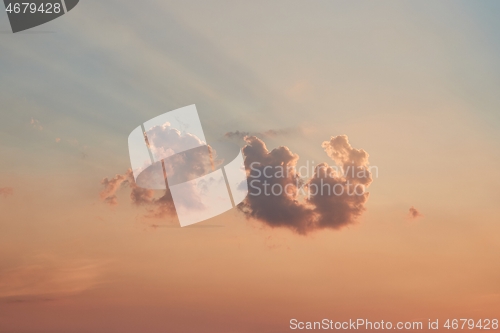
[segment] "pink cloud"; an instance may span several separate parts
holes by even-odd
[[[11,187],[7,187],[3,188],[0,188],[0,195],[4,197],[10,196],[14,194],[14,189]]]
[[[412,206],[411,208],[410,206],[409,213],[409,217],[412,219],[416,219],[423,216],[416,208]]]
[[[41,255],[30,259],[28,263],[13,267],[4,267],[0,269],[0,300],[4,300],[14,302],[30,302],[44,300],[52,300],[77,294],[93,288],[100,282],[104,263],[90,260],[79,260],[65,261],[49,255]]]
[[[31,123],[32,127],[40,131],[44,130],[43,129],[43,128],[39,121],[33,118],[31,118],[30,125]]]
[[[254,136],[264,138],[272,138],[280,136],[284,136],[302,133],[304,132],[304,128],[288,128],[284,129],[271,129],[261,132],[256,132],[240,131],[238,130],[230,132],[225,133],[225,138],[232,139],[243,139],[248,136]]]
[[[249,175],[249,194],[239,208],[247,217],[261,222],[271,227],[287,228],[304,235],[317,230],[326,229],[338,229],[354,223],[359,216],[366,210],[365,205],[369,195],[363,190],[372,183],[372,176],[368,166],[368,155],[365,151],[352,148],[348,141],[347,136],[332,137],[330,141],[323,142],[322,146],[327,154],[335,161],[339,169],[335,169],[326,163],[322,163],[316,166],[313,176],[304,180],[297,171],[296,167],[299,156],[283,146],[269,151],[263,141],[256,137],[245,137],[247,144],[243,149],[245,157],[245,166]],[[287,189],[277,193],[266,194],[266,189]],[[358,186],[364,189],[356,195],[354,189]],[[308,195],[301,195],[301,189],[308,189]],[[281,173],[282,169],[289,170],[285,174]]]
[[[356,222],[366,209],[365,205],[370,194],[364,190],[372,183],[372,175],[369,168],[368,153],[361,149],[355,149],[349,143],[347,136],[341,135],[324,142],[322,146],[328,156],[335,162],[335,167],[323,162],[316,166],[312,175],[305,178],[296,169],[299,156],[284,146],[269,151],[263,141],[255,136],[245,136],[246,145],[243,149],[245,165],[249,178],[249,196],[237,207],[248,219],[252,219],[274,228],[286,228],[303,235],[319,230],[328,229],[340,229]],[[116,193],[123,186],[130,190],[130,200],[133,205],[146,207],[148,211],[146,216],[158,218],[176,215],[175,208],[169,188],[162,192],[142,188],[136,185],[130,168],[126,173],[102,180],[103,189],[100,194],[101,200],[110,205],[118,205]],[[188,167],[180,169],[186,178],[192,178],[206,173],[209,167],[194,153]],[[268,182],[269,187],[278,187],[286,190],[276,195],[252,194],[253,189],[264,190],[263,180]],[[285,175],[277,175],[271,172],[272,176],[263,178],[264,168],[273,170],[279,168],[289,170]],[[254,179],[260,181],[259,185],[252,187]],[[177,154],[172,158],[187,159]],[[167,170],[170,162],[165,162]],[[197,169],[191,166],[204,166]],[[363,191],[358,191],[358,186]]]
[[[145,217],[161,218],[174,215],[175,215],[175,207],[173,203],[172,197],[169,189],[165,190],[162,196],[158,197],[155,196],[158,191],[141,188],[136,185],[131,168],[123,174],[116,175],[112,179],[104,178],[100,183],[105,187],[100,193],[100,197],[103,202],[113,206],[118,205],[118,202],[116,194],[119,189],[124,186],[130,190],[129,196],[132,204],[136,206],[143,206],[147,208],[148,212]]]

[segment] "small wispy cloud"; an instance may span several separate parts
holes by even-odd
[[[41,125],[40,121],[32,117],[29,124],[35,129],[39,131],[44,131],[45,135],[53,138],[54,142],[63,146],[68,146],[73,148],[79,151],[83,160],[88,156],[88,151],[89,147],[83,144],[76,139],[72,138],[62,138],[59,136],[55,137],[55,133],[50,129],[46,129]]]
[[[284,136],[298,134],[302,134],[306,131],[300,127],[295,128],[277,129],[271,129],[264,131],[260,132],[240,131],[238,130],[230,132],[225,133],[224,137],[228,139],[238,139],[242,140],[248,136],[254,136],[262,138],[274,138],[280,136]]]
[[[413,205],[409,210],[409,216],[411,219],[415,219],[419,218],[423,216]]]
[[[148,212],[144,217],[151,218],[163,218],[167,216],[174,216],[176,212],[171,193],[169,188],[165,191],[163,191],[163,195],[159,197],[155,197],[156,191],[139,187],[135,182],[131,168],[123,174],[118,174],[111,178],[104,178],[101,182],[104,188],[100,191],[100,199],[105,203],[111,206],[114,206],[118,205],[117,192],[121,187],[129,187],[130,191],[130,199],[133,205],[146,207]]]
[[[31,123],[32,127],[40,131],[44,130],[43,129],[43,127],[37,119],[33,118],[31,118],[30,125]]]
[[[14,189],[11,187],[6,187],[4,188],[0,188],[0,196],[1,196],[5,197],[10,196],[14,194]]]
[[[50,301],[65,297],[74,295],[93,288],[101,281],[102,271],[104,266],[103,263],[90,260],[65,261],[49,256],[38,256],[35,258],[30,258],[29,263],[10,268],[0,270],[0,301],[10,303],[31,302]]]

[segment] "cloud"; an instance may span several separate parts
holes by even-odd
[[[182,183],[205,175],[215,170],[216,166],[220,165],[223,161],[218,159],[216,151],[209,145],[195,135],[185,131],[181,131],[171,126],[170,122],[165,122],[162,126],[158,125],[151,128],[144,133],[144,138],[153,159],[160,162],[156,162],[151,168],[151,160],[141,161],[142,167],[134,170],[137,182],[141,186],[145,188],[159,188],[155,185],[164,184],[165,180],[163,176],[155,177],[162,168],[167,175],[168,181],[171,185]]]
[[[224,137],[231,139],[235,138],[238,139],[242,139],[245,137],[250,135],[250,132],[246,132],[237,130],[236,131],[230,132],[225,133]]]
[[[412,219],[416,219],[423,216],[416,208],[412,206],[411,208],[410,206],[409,213],[409,217]]]
[[[0,269],[0,300],[8,303],[35,302],[51,301],[63,297],[74,295],[90,289],[97,285],[101,279],[103,264],[92,260],[76,260],[68,261],[62,260],[49,256],[39,256],[29,259],[28,263],[9,268]]]
[[[287,228],[303,235],[322,229],[340,229],[356,222],[366,209],[365,205],[370,195],[365,191],[372,181],[367,152],[351,147],[346,135],[340,135],[323,142],[322,146],[328,156],[336,163],[333,167],[326,163],[317,164],[310,176],[305,177],[298,172],[297,163],[300,157],[284,146],[269,151],[263,141],[255,136],[246,136],[243,151],[245,166],[248,175],[249,195],[237,208],[249,219],[257,220],[271,227]],[[110,205],[117,205],[116,193],[120,187],[129,187],[132,205],[148,207],[147,217],[158,218],[175,215],[176,211],[169,188],[158,198],[157,191],[141,188],[135,182],[130,169],[125,174],[116,176],[110,179],[106,178],[101,182],[104,187],[100,194],[101,200]],[[179,158],[184,162],[189,161],[190,168],[178,168],[174,161],[166,164],[174,163],[176,172],[185,173],[184,177],[194,177],[208,172],[207,163],[203,164],[204,159],[194,153],[189,159],[179,153],[169,158]],[[186,197],[191,201],[192,209],[196,209],[196,193],[190,193]],[[279,193],[272,192],[273,189],[282,189]],[[191,167],[201,165],[199,169]]]
[[[254,136],[264,138],[272,138],[280,136],[292,135],[293,134],[299,134],[304,132],[304,128],[290,128],[286,129],[271,129],[261,132],[254,132],[240,131],[238,130],[230,132],[225,133],[224,137],[230,139],[238,139],[242,140],[248,136]]]
[[[0,196],[1,196],[5,197],[10,196],[14,194],[14,189],[11,187],[6,187],[4,188],[0,188]]]
[[[54,137],[54,141],[58,144],[65,144],[78,149],[80,152],[82,159],[84,159],[88,156],[87,151],[89,147],[86,145],[82,144],[77,140],[73,138],[67,139],[63,139],[60,137]],[[33,128],[40,131],[44,131],[48,135],[52,135],[53,132],[49,129],[44,129],[40,123],[37,119],[31,118],[30,123]]]
[[[205,145],[205,143],[196,136],[190,133],[183,133],[179,130],[171,126],[172,125],[167,122],[160,126],[155,126],[148,130],[146,139],[151,152],[156,158],[157,161],[171,156],[178,152],[181,152],[194,147]]]
[[[146,168],[135,178],[131,169],[124,173],[116,175],[112,178],[105,178],[100,182],[104,187],[100,193],[101,200],[109,205],[114,206],[118,204],[116,193],[121,187],[128,187],[130,191],[130,198],[133,205],[146,207],[148,211],[146,217],[160,218],[177,214],[169,187],[165,190],[153,190],[149,188],[160,188],[165,185],[177,185],[201,177],[210,173],[223,162],[217,155],[216,151],[195,135],[179,131],[167,122],[160,126],[154,126],[145,133],[145,137],[147,145],[156,160],[162,160],[149,166],[149,160]],[[184,186],[176,190],[176,203],[179,208],[185,208],[191,210],[203,210],[207,208],[203,202],[203,191],[207,185],[200,181],[199,186]]]
[[[113,206],[118,204],[117,200],[116,193],[124,181],[127,181],[127,174],[123,175],[115,175],[115,177],[111,179],[105,178],[100,182],[105,188],[100,192],[100,196],[101,200],[108,204]]]
[[[217,168],[223,163],[223,160],[218,158],[217,153],[210,145],[197,147],[171,156],[163,160],[164,165],[168,180],[171,185],[182,183],[209,174]]]
[[[156,194],[161,191],[156,191],[139,187],[135,182],[131,169],[129,169],[123,174],[116,174],[112,179],[104,178],[100,183],[105,187],[100,193],[100,197],[103,202],[113,206],[118,205],[118,202],[116,194],[119,189],[124,186],[130,188],[130,200],[133,205],[147,207],[148,212],[146,217],[150,217],[161,218],[167,216],[175,215],[175,208],[169,188],[160,197],[156,197]]]
[[[309,229],[313,222],[314,213],[312,208],[300,203],[298,200],[299,193],[297,184],[302,185],[301,179],[295,169],[299,156],[293,153],[286,147],[280,147],[269,152],[266,147],[263,141],[254,136],[246,137],[247,144],[243,149],[243,153],[245,157],[245,164],[249,177],[249,194],[245,200],[238,207],[248,218],[252,218],[263,222],[272,227],[288,227],[302,233]],[[268,188],[278,188],[289,189],[281,195],[252,195],[257,194],[259,189],[264,194],[264,182],[269,183]],[[264,170],[265,167],[276,169],[283,167],[291,171],[280,177],[266,177]]]
[[[284,227],[304,235],[316,230],[327,229],[338,229],[354,223],[359,216],[366,210],[365,205],[369,195],[364,189],[372,183],[372,177],[368,163],[368,155],[365,151],[352,148],[349,143],[347,136],[332,137],[330,141],[325,141],[322,145],[326,152],[338,165],[334,168],[323,162],[316,166],[312,177],[303,179],[296,167],[299,156],[293,153],[286,147],[280,147],[269,151],[262,140],[254,136],[244,138],[248,144],[242,149],[245,156],[245,164],[249,177],[249,194],[245,201],[237,207],[249,218],[257,220],[271,227]]]
[[[145,207],[147,212],[144,216],[148,218],[163,218],[169,216],[176,216],[176,209],[173,201],[172,194],[169,187],[165,190],[153,190],[140,187],[135,183],[131,168],[123,174],[116,175],[112,179],[105,178],[100,182],[104,187],[100,193],[100,197],[103,202],[112,206],[118,205],[116,193],[120,188],[125,187],[130,190],[130,201],[134,206]],[[198,192],[204,188],[199,189],[193,186],[188,188],[184,188],[185,193],[180,193],[180,197],[178,197],[177,204],[188,209],[201,210],[205,208]],[[189,173],[192,171],[188,170],[185,172]]]
[[[368,158],[369,156],[367,152],[362,149],[356,149],[351,146],[346,135],[338,135],[340,136],[333,137],[328,141],[323,142],[322,146],[327,154],[336,164],[342,168],[343,173],[347,179],[354,181],[367,186],[372,182],[372,176],[369,167]]]
[[[31,118],[30,125],[31,123],[32,127],[40,131],[44,130],[43,129],[43,128],[39,121],[33,118]]]

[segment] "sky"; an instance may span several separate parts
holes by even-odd
[[[58,19],[25,32],[12,34],[6,13],[0,10],[0,332],[121,332],[254,332],[275,333],[288,332],[291,318],[304,321],[367,318],[371,320],[404,321],[457,318],[498,318],[500,307],[498,221],[500,153],[500,63],[500,3],[493,1],[208,1],[108,1],[82,0],[71,12]],[[158,115],[195,103],[208,143],[223,139],[238,131],[257,137],[252,142],[232,138],[249,153],[262,142],[270,155],[274,148],[298,156],[297,167],[309,162],[335,164],[335,152],[321,144],[345,135],[351,148],[368,154],[360,165],[376,166],[360,215],[336,227],[301,229],[286,221],[276,226],[260,208],[269,203],[247,202],[254,215],[236,208],[199,224],[181,229],[174,213],[153,218],[148,212],[155,204],[135,205],[130,199],[132,189],[127,183],[116,189],[116,205],[102,200],[103,180],[126,174],[130,166],[127,137],[134,128]]]

